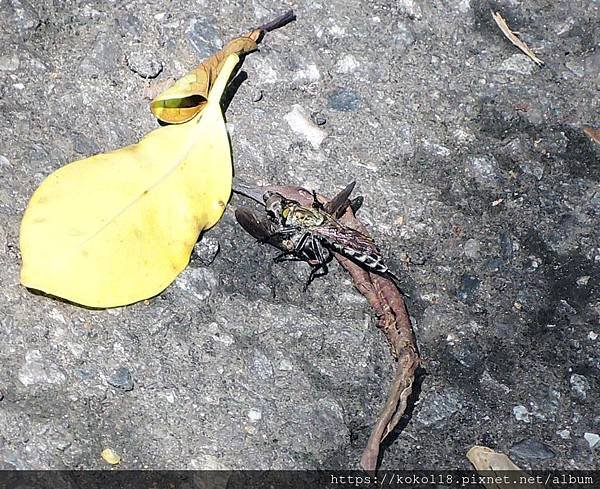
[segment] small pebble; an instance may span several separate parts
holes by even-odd
[[[261,351],[256,350],[254,355],[252,367],[252,371],[254,375],[261,379],[269,379],[273,377],[273,367],[271,362],[269,358]]]
[[[119,389],[126,391],[132,391],[134,387],[134,382],[131,373],[128,369],[124,367],[120,367],[114,371],[112,375],[106,381],[112,386]]]
[[[534,176],[538,181],[542,179],[544,174],[544,167],[534,162],[527,162],[519,165],[520,169],[526,174]]]
[[[305,111],[301,106],[296,104],[289,113],[284,116],[284,118],[292,130],[294,132],[303,136],[311,144],[314,149],[318,149],[323,141],[328,136],[327,132],[317,126],[307,115]]]
[[[535,439],[527,439],[513,445],[509,450],[511,455],[522,459],[535,461],[552,459],[556,457],[556,455],[552,449],[545,444]]]
[[[563,439],[569,439],[570,437],[570,432],[568,429],[565,429],[557,431],[557,434]]]
[[[252,409],[248,412],[248,417],[252,423],[260,420],[261,418],[262,420],[262,414],[260,410]]]
[[[499,179],[499,166],[497,160],[491,155],[481,155],[477,156],[470,156],[465,160],[465,164],[467,175],[473,178],[483,184],[495,184]]]
[[[567,68],[575,75],[580,78],[584,76],[585,72],[585,67],[583,63],[578,60],[572,59],[570,59],[565,62],[566,69]]]
[[[520,405],[513,407],[513,413],[515,417],[518,421],[522,421],[528,424],[531,420],[530,414],[528,410],[525,406],[521,405]]]
[[[163,65],[161,61],[154,59],[153,54],[148,51],[138,51],[130,53],[127,57],[127,65],[131,71],[137,74],[144,79],[152,79],[157,77],[163,70]]]
[[[344,74],[347,73],[351,73],[355,71],[360,65],[360,64],[351,54],[347,54],[340,59],[336,65],[336,72]]]
[[[584,439],[588,442],[590,449],[593,449],[600,441],[600,435],[593,433],[586,432],[585,434],[584,432]]]
[[[577,314],[577,310],[570,304],[565,300],[561,299],[556,309],[558,313],[564,314],[570,316],[576,315]]]
[[[526,55],[517,53],[502,62],[502,63],[499,67],[499,71],[519,74],[524,75],[530,75],[534,69],[535,65]]]
[[[577,285],[582,286],[586,286],[588,283],[591,277],[586,275],[587,276],[584,276],[578,277],[576,281]]]
[[[259,102],[263,97],[263,92],[262,90],[258,90],[254,92],[252,96],[252,102]]]
[[[409,23],[405,22],[399,22],[395,31],[395,33],[391,41],[394,47],[398,52],[402,52],[415,43],[415,37],[414,32]]]
[[[473,259],[479,258],[480,249],[480,245],[478,241],[474,239],[469,239],[464,243],[463,248],[463,252],[466,257]]]
[[[111,465],[116,465],[120,463],[121,461],[121,457],[114,451],[110,448],[106,448],[101,452],[101,456],[104,461]]]
[[[220,250],[220,245],[218,240],[211,237],[207,237],[203,236],[199,242],[195,244],[194,250],[194,254],[203,265],[207,266],[211,265],[218,254]]]
[[[19,58],[15,55],[4,55],[0,57],[0,71],[14,71],[18,70],[20,63]]]
[[[311,118],[314,123],[319,126],[325,125],[326,123],[326,119],[322,114],[313,112],[312,114],[311,112]]]
[[[357,111],[361,105],[361,98],[359,94],[353,90],[341,89],[337,89],[329,94],[328,101],[329,107],[337,111],[346,112]]]
[[[495,258],[486,262],[486,268],[491,271],[498,271],[502,268],[504,263],[502,259],[500,258]]]
[[[279,364],[278,369],[282,371],[289,371],[293,370],[293,365],[289,360],[285,359],[282,359]]]
[[[453,389],[449,388],[440,392],[436,392],[430,395],[424,400],[418,413],[416,419],[418,423],[426,427],[438,427],[442,426],[457,412],[463,407],[463,400],[459,393]]]
[[[199,301],[205,301],[216,291],[219,283],[213,269],[208,267],[200,267],[196,268],[192,267],[187,267],[178,277],[175,282],[176,286],[187,292],[193,296]]]
[[[116,66],[121,63],[120,50],[116,41],[107,36],[103,36],[98,38],[89,51],[86,52],[84,57],[81,62],[80,67],[83,72],[90,76],[97,76],[103,73],[110,73],[114,72]]]
[[[66,381],[66,376],[62,371],[59,366],[53,363],[41,354],[40,350],[29,350],[25,356],[25,362],[19,370],[17,376],[19,380],[23,385],[27,386],[39,384],[60,384]]]
[[[480,283],[479,279],[474,275],[470,274],[464,274],[461,278],[461,284],[459,289],[457,293],[457,297],[462,301],[466,303],[473,303],[475,299],[475,293],[479,287]]]
[[[587,398],[587,391],[589,390],[590,386],[588,379],[585,376],[577,374],[572,374],[570,378],[570,382],[571,390],[572,395],[581,401],[585,401]]]
[[[399,0],[395,3],[400,13],[407,16],[412,19],[421,19],[422,15],[422,8],[417,0]]]
[[[142,20],[138,17],[130,14],[119,18],[117,21],[119,25],[128,35],[134,39],[138,40],[141,38],[144,28]]]
[[[94,372],[92,371],[81,368],[75,370],[75,373],[79,379],[84,381],[89,380],[94,378]]]
[[[501,256],[505,261],[509,261],[513,255],[513,246],[512,241],[509,235],[506,231],[501,231],[499,237],[499,243],[501,252]]]
[[[586,75],[590,77],[590,79],[594,79],[598,80],[600,76],[600,54],[597,49],[587,56],[584,62],[584,67]]]
[[[41,23],[37,8],[33,8],[36,2],[32,0],[10,0],[7,2],[2,2],[2,16],[7,26],[15,27],[19,30],[21,34],[26,34],[27,32],[35,30]]]
[[[294,82],[307,83],[311,83],[319,80],[321,76],[319,70],[315,64],[310,64],[300,70],[295,72],[293,78]]]

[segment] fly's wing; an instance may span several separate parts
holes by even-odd
[[[259,220],[255,214],[249,209],[241,207],[235,210],[235,215],[236,219],[243,229],[250,234],[260,242],[269,242],[273,232],[269,221]]]
[[[347,208],[350,204],[349,197],[353,190],[355,186],[356,182],[351,182],[346,188],[341,191],[326,204],[324,206],[324,211],[332,216],[338,218],[342,216]]]
[[[329,222],[326,224],[313,229],[313,233],[326,240],[331,245],[343,253],[346,249],[361,255],[368,255],[380,257],[381,255],[372,238],[354,229],[342,225],[336,222]]]

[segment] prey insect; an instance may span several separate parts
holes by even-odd
[[[327,266],[332,258],[332,253],[336,252],[358,263],[367,269],[383,275],[395,277],[384,263],[382,255],[371,238],[360,232],[341,223],[339,219],[350,206],[355,212],[362,204],[362,196],[351,200],[350,195],[355,186],[353,182],[327,203],[322,204],[313,190],[313,205],[307,206],[287,198],[276,192],[265,192],[263,197],[267,218],[259,219],[250,209],[242,208],[236,209],[236,218],[243,228],[261,242],[269,244],[279,249],[280,253],[275,257],[275,261],[298,260],[307,262],[312,268],[306,287],[317,277],[327,273]]]

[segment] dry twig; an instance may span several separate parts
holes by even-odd
[[[395,376],[390,387],[387,400],[374,426],[361,458],[361,466],[371,473],[376,470],[380,446],[383,441],[396,427],[406,410],[414,381],[416,370],[420,362],[418,351],[410,320],[402,295],[393,280],[381,275],[369,272],[353,261],[335,252],[334,257],[351,275],[354,285],[367,300],[378,316],[378,327],[384,332],[396,364]],[[265,191],[277,192],[287,198],[308,206],[313,203],[313,195],[308,190],[294,186],[278,186],[250,187],[243,185],[243,190],[237,191],[260,202]],[[350,205],[340,220],[344,224],[368,235],[367,228],[355,217]],[[319,195],[319,199],[324,205],[329,199]]]
[[[492,15],[496,23],[501,30],[504,35],[516,46],[523,52],[539,66],[544,65],[544,62],[536,56],[536,55],[522,40],[517,37],[516,33],[511,30],[504,19],[499,12],[492,12]]]

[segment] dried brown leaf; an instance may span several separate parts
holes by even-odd
[[[474,446],[467,452],[466,456],[475,468],[484,478],[483,485],[488,489],[541,489],[545,486],[539,483],[525,483],[521,481],[533,480],[533,477],[523,471],[515,464],[510,459],[507,455],[495,451],[487,447],[481,446]]]
[[[151,103],[151,111],[161,121],[173,124],[182,123],[189,121],[204,108],[207,102],[209,92],[221,69],[225,59],[231,54],[242,56],[257,50],[257,40],[259,31],[255,29],[250,35],[237,38],[229,42],[225,47],[203,62],[193,70],[180,79],[172,86],[157,96]]]
[[[418,351],[409,316],[404,303],[403,296],[392,279],[369,272],[353,261],[335,252],[334,257],[351,275],[354,286],[367,300],[378,316],[378,326],[386,336],[396,366],[394,378],[390,386],[387,399],[373,427],[366,447],[363,452],[360,463],[364,470],[371,472],[376,470],[381,443],[395,428],[406,410],[412,390],[416,370],[420,362]],[[244,186],[244,190],[239,192],[260,201],[265,191],[275,191],[287,198],[292,199],[304,205],[311,205],[313,201],[312,193],[300,187],[290,186],[281,186],[249,187]],[[349,206],[345,213],[340,219],[342,223],[368,236],[368,232],[362,222],[356,218]],[[320,195],[318,197],[323,205],[330,200]]]
[[[161,121],[172,124],[184,123],[190,120],[206,106],[208,94],[220,71],[226,58],[233,53],[242,57],[256,50],[265,33],[283,26],[296,19],[292,10],[282,16],[253,30],[247,34],[231,40],[224,48],[213,55],[180,79],[172,86],[157,96],[151,103],[151,111]]]
[[[600,144],[600,130],[590,127],[584,127],[583,130],[586,135],[594,142],[598,144]]]

